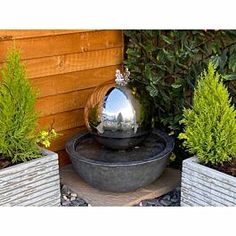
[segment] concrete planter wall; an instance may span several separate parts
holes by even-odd
[[[236,206],[236,177],[231,176],[200,164],[196,156],[183,161],[182,173],[181,184],[181,206]]]
[[[60,187],[59,176],[58,155],[55,153],[47,150],[43,150],[43,157],[13,166],[0,170],[0,206],[60,206]]]

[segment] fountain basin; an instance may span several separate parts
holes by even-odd
[[[77,174],[78,174],[88,183],[94,187],[102,190],[114,192],[127,192],[132,191],[149,184],[155,181],[163,172],[166,167],[168,158],[174,147],[174,142],[173,138],[158,130],[153,130],[149,136],[138,146],[124,150],[112,150],[101,145],[96,142],[89,132],[85,131],[78,134],[68,141],[66,145],[66,150],[69,155],[73,167]]]

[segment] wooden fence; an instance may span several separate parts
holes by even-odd
[[[40,113],[39,123],[40,127],[50,127],[51,125],[62,135],[53,142],[50,149],[58,153],[60,166],[67,164],[69,160],[64,148],[66,141],[80,130],[84,129],[83,110],[88,97],[96,86],[114,77],[115,68],[120,68],[123,60],[123,36],[122,31],[114,30],[0,30],[0,68],[4,60],[7,49],[14,44],[21,49],[23,62],[25,63],[28,75],[33,85],[39,92],[39,96],[37,102],[37,108]]]

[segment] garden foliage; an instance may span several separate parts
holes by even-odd
[[[184,107],[190,107],[192,102],[192,94],[197,79],[202,70],[207,67],[207,64],[210,58],[216,67],[223,76],[224,82],[227,86],[233,98],[233,102],[236,102],[236,31],[193,31],[173,30],[169,31],[153,30],[128,30],[124,32],[126,36],[126,54],[125,65],[131,72],[131,86],[137,88],[144,104],[151,104],[150,114],[153,118],[155,126],[158,126],[174,132],[177,137],[182,128],[179,122],[182,118],[182,112]]]
[[[228,92],[221,80],[220,75],[216,72],[212,63],[209,63],[207,72],[205,69],[198,81],[194,93],[192,109],[185,109],[183,115],[184,117],[182,121],[185,127],[184,132],[179,135],[179,138],[184,140],[183,145],[193,154],[197,154],[197,156],[202,163],[207,164],[217,165],[236,157],[236,111],[234,107],[231,103]]]
[[[49,131],[37,131],[37,123],[38,115],[35,110],[36,94],[34,90],[33,90],[29,81],[26,77],[26,73],[24,65],[21,62],[20,51],[13,49],[8,52],[5,64],[1,70],[0,95],[0,155],[4,157],[9,158],[12,163],[21,162],[34,158],[41,157],[41,153],[37,143],[41,143],[46,146],[50,144],[49,140],[56,137],[57,135],[54,130]]]

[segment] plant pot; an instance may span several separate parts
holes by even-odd
[[[236,206],[236,177],[229,175],[208,167],[200,164],[196,156],[183,160],[182,174],[181,183],[181,206]]]
[[[0,170],[0,206],[60,206],[60,185],[59,176],[58,155],[51,151],[42,149],[43,157],[5,168]]]

